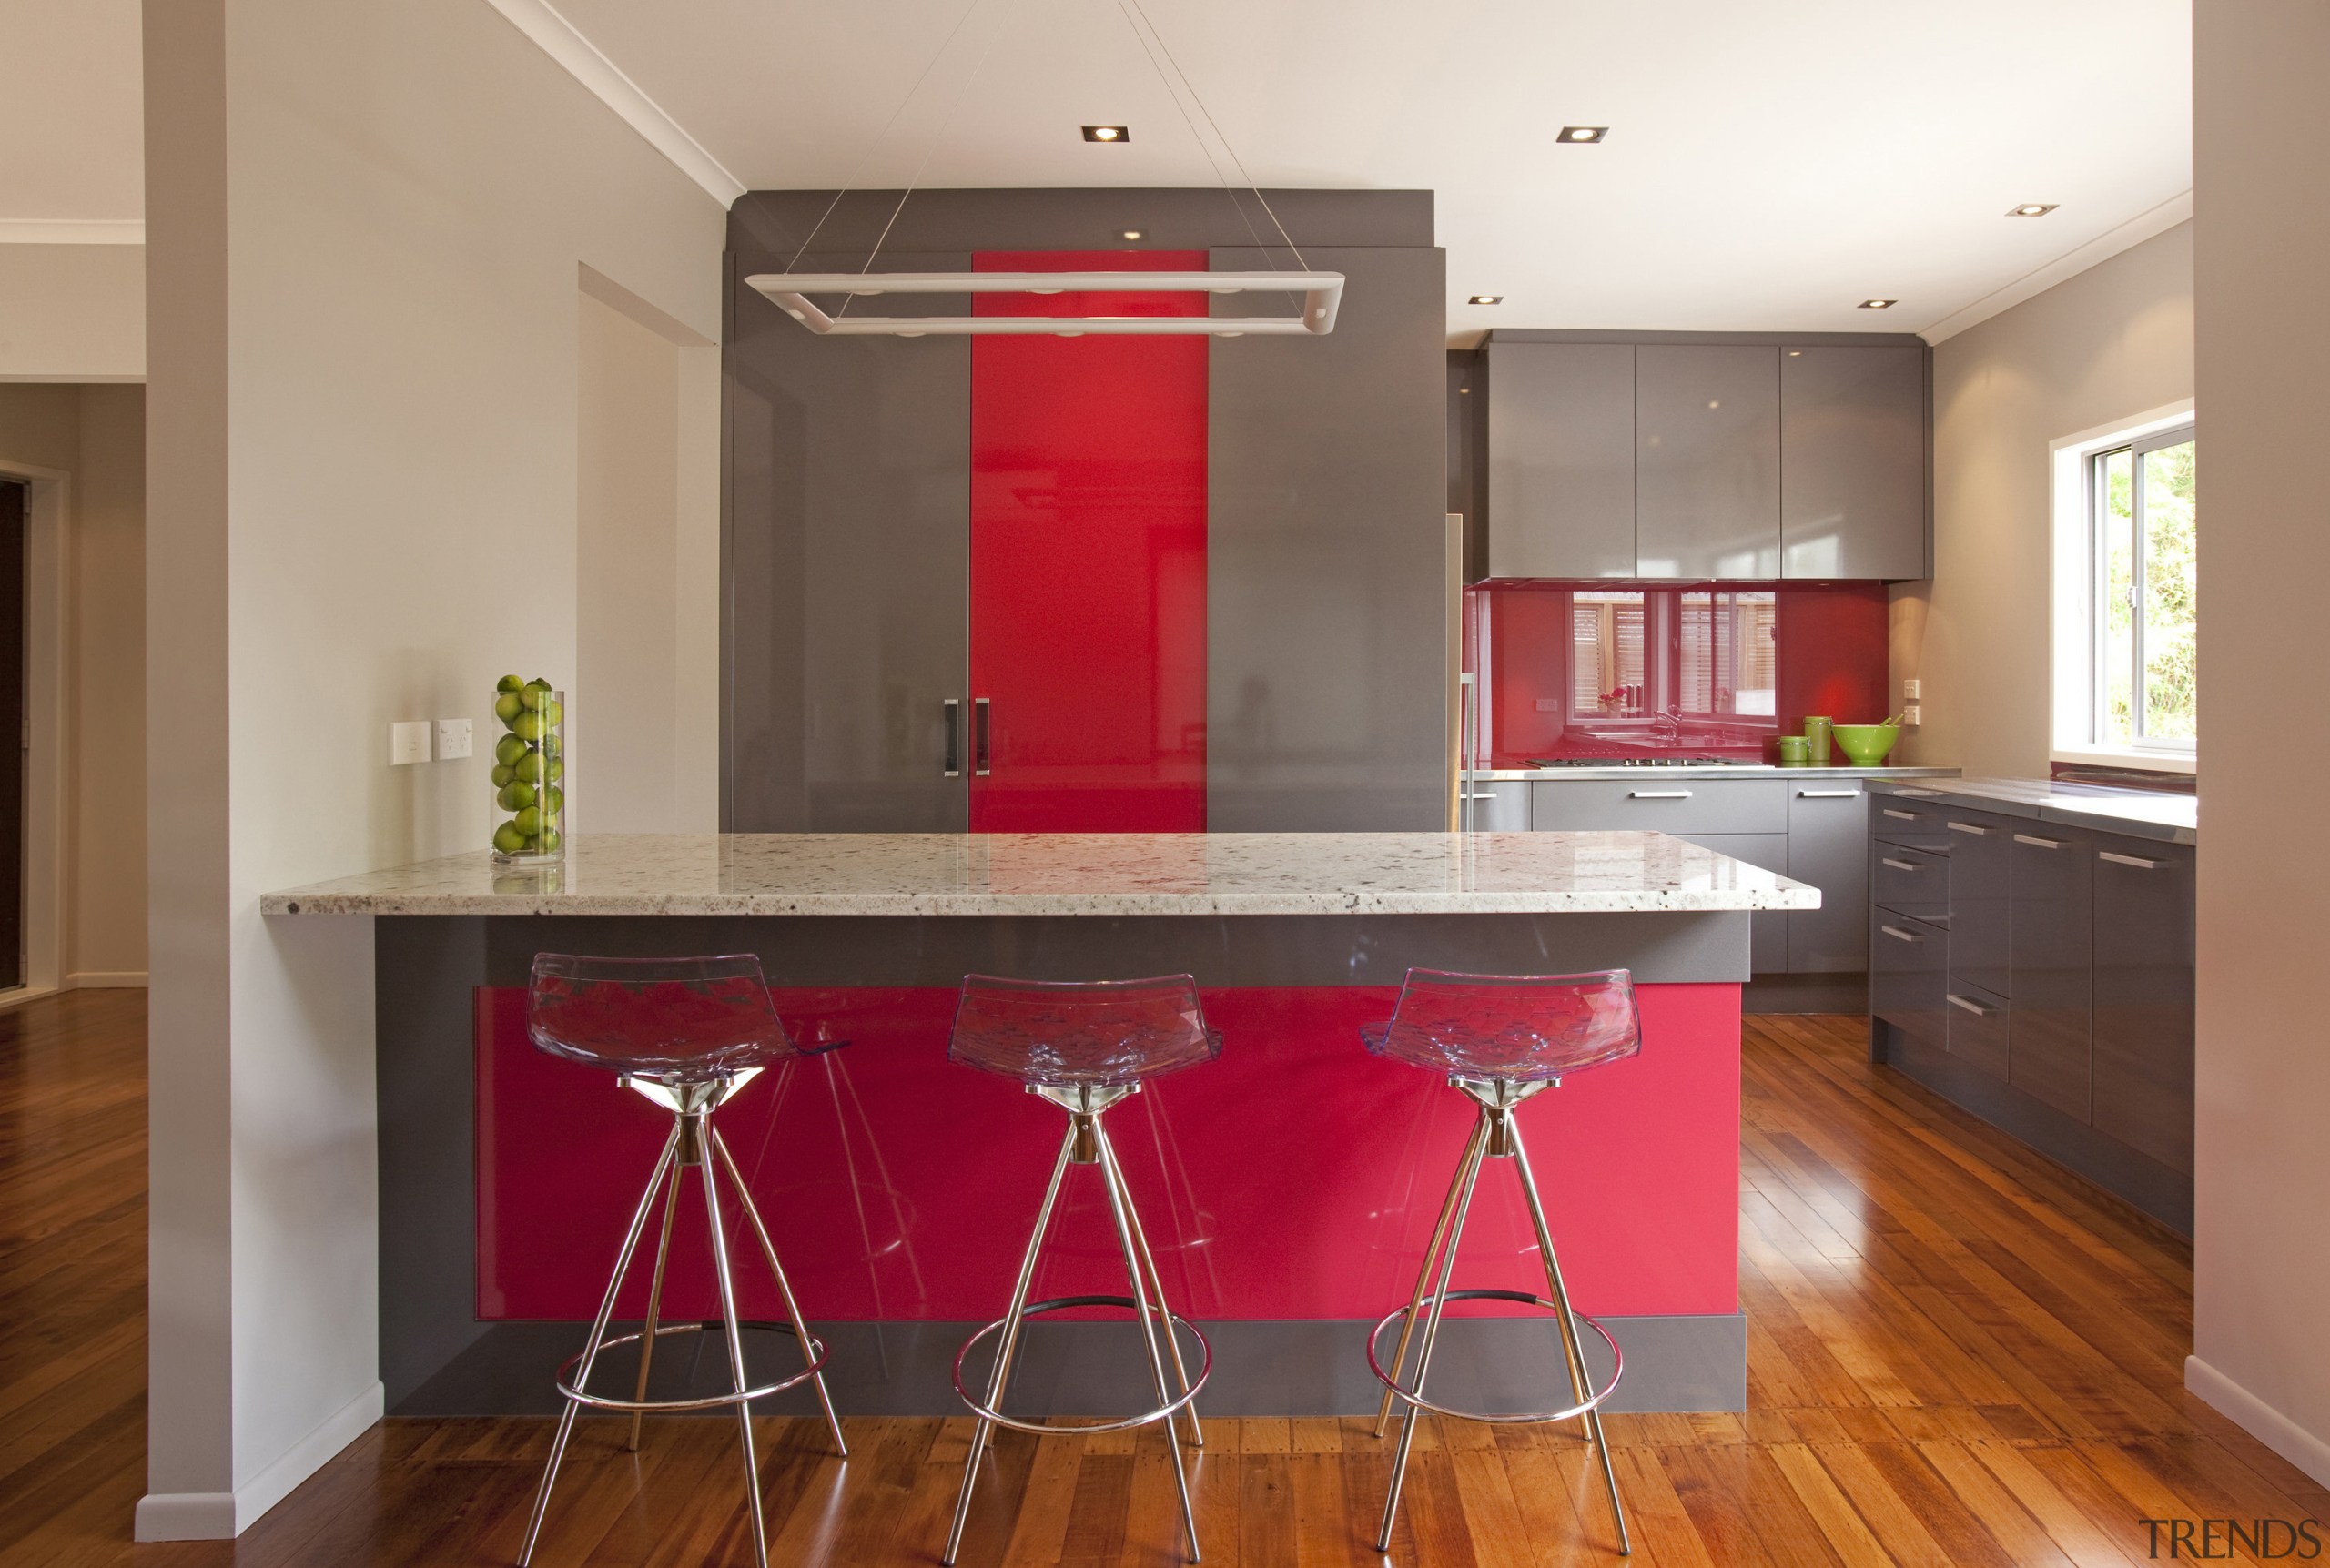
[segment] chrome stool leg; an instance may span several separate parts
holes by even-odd
[[[1424,1382],[1447,1300],[1490,1298],[1555,1309],[1574,1403],[1565,1411],[1539,1415],[1475,1416],[1471,1419],[1534,1423],[1582,1417],[1589,1443],[1597,1452],[1616,1524],[1620,1554],[1631,1554],[1631,1543],[1599,1407],[1615,1386],[1623,1360],[1616,1361],[1609,1384],[1595,1391],[1545,1211],[1514,1110],[1547,1084],[1451,1078],[1481,1106],[1419,1275],[1417,1292],[1404,1310],[1396,1310],[1379,1321],[1370,1339],[1370,1361],[1386,1388],[1386,1406],[1395,1396],[1408,1404],[1376,1548],[1388,1553],[1417,1421],[1425,1409],[1461,1418],[1466,1414],[1425,1401]],[[1511,1158],[1533,1224],[1552,1295],[1550,1300],[1507,1290],[1450,1291],[1453,1270],[1481,1166],[1490,1158]],[[1388,1372],[1375,1361],[1374,1341],[1394,1316],[1404,1319],[1398,1349]],[[1417,1311],[1425,1311],[1413,1384],[1400,1383]],[[1600,1323],[1585,1320],[1618,1354],[1616,1343]],[[1437,1281],[1428,1294],[1425,1286],[1436,1270]]]
[[[701,1145],[709,1133],[705,1118],[700,1115],[693,1118],[692,1133],[698,1140],[695,1163],[699,1166],[719,1298],[727,1333],[730,1368],[737,1400],[736,1411],[756,1568],[766,1568],[767,1557],[765,1521],[749,1401],[742,1398],[750,1387],[745,1372],[741,1328],[713,1158]]]
[[[1478,1157],[1477,1145],[1485,1138],[1485,1124],[1478,1120],[1460,1158],[1455,1177],[1450,1184],[1418,1272],[1414,1291],[1405,1314],[1391,1369],[1395,1380],[1403,1369],[1415,1324],[1428,1293],[1433,1264],[1439,1255],[1469,1168]],[[1387,1386],[1382,1398],[1373,1435],[1380,1439],[1385,1432],[1394,1401],[1393,1391]]]
[[[653,1355],[660,1320],[660,1307],[672,1230],[681,1181],[679,1168],[674,1164],[665,1189],[665,1197],[641,1341],[641,1355],[634,1391],[634,1402],[644,1403],[646,1397]],[[638,1452],[645,1410],[633,1410],[627,1446],[630,1452]]]
[[[1025,1252],[1006,1317],[1006,1329],[989,1380],[987,1403],[989,1409],[999,1409],[1045,1237],[1076,1145],[1076,1129],[1072,1124],[1063,1139]],[[982,1415],[976,1425],[942,1563],[953,1568],[966,1527],[978,1472],[995,1423]]]
[[[1446,1229],[1444,1248],[1440,1256],[1437,1283],[1430,1297],[1430,1307],[1417,1351],[1415,1390],[1422,1392],[1444,1314],[1453,1270],[1488,1140],[1483,1128],[1468,1146],[1452,1191],[1455,1208]],[[1403,1421],[1377,1543],[1378,1552],[1388,1552],[1403,1486],[1404,1473],[1422,1412],[1421,1406],[1411,1402]],[[1429,1270],[1433,1260],[1428,1257],[1425,1265]]]
[[[810,1332],[764,1222],[724,1138],[714,1128],[709,1136],[737,1193],[739,1202],[755,1233],[782,1297],[805,1361],[815,1362]],[[812,1371],[812,1381],[838,1456],[846,1460],[847,1449],[822,1371]]]
[[[675,1122],[639,1203],[618,1255],[615,1267],[592,1329],[582,1361],[578,1387],[586,1382],[588,1374],[604,1340],[618,1293],[646,1227],[655,1195],[669,1171],[676,1177],[675,1160],[681,1141],[681,1127]],[[518,1561],[519,1568],[527,1568],[534,1552],[561,1463],[581,1407],[571,1398],[564,1404]]]
[[[1516,1125],[1512,1128],[1512,1144],[1517,1171],[1541,1249],[1557,1311],[1575,1398],[1583,1402],[1592,1389],[1564,1279],[1535,1179]],[[1630,1537],[1618,1492],[1610,1452],[1597,1400],[1587,1407],[1585,1416],[1594,1447],[1597,1450],[1623,1555],[1631,1553]]]
[[[1146,1271],[1154,1312],[1162,1320],[1165,1344],[1170,1357],[1181,1394],[1191,1394],[1191,1385],[1178,1338],[1172,1333],[1170,1317],[1165,1307],[1165,1294],[1161,1279],[1135,1206],[1110,1143],[1107,1146],[1109,1153],[1106,1169],[1113,1189],[1121,1195],[1125,1210]],[[1192,1446],[1203,1447],[1204,1437],[1193,1400],[1185,1410],[1190,1422],[1190,1441]]]
[[[1159,1402],[1170,1411],[1173,1398],[1149,1308],[1149,1297],[1142,1280],[1146,1243],[1138,1239],[1138,1221],[1106,1130],[1095,1118],[1093,1126],[1110,1208],[1120,1244]],[[1180,1452],[1177,1425],[1169,1412],[1165,1432],[1177,1482],[1191,1563],[1201,1561],[1185,1462]],[[1162,1284],[1156,1283],[1153,1259],[1149,1259],[1149,1270],[1160,1311],[1163,1310]],[[1174,1340],[1170,1314],[1163,1326],[1168,1343]],[[1180,1379],[1183,1394],[1192,1393],[1184,1371]],[[1178,1369],[1181,1361],[1176,1345],[1173,1358]]]

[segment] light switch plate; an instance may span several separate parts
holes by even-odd
[[[442,719],[436,722],[436,760],[456,760],[470,757],[472,753],[472,723],[469,718]]]
[[[1904,704],[1902,723],[1908,727],[1918,727],[1920,723],[1920,704],[1914,703]]]
[[[395,766],[431,761],[431,723],[426,721],[393,723],[390,727],[390,764]]]
[[[1919,700],[1921,694],[1921,681],[1917,678],[1905,678],[1902,683],[1902,696],[1905,701],[1913,702]]]

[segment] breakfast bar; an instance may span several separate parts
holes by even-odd
[[[1747,1342],[1736,1290],[1740,1003],[1754,911],[1814,907],[1815,889],[1659,832],[1517,834],[807,835],[576,837],[562,866],[515,873],[469,854],[268,895],[268,916],[373,921],[380,1106],[380,1368],[392,1413],[479,1414],[555,1410],[551,1371],[577,1348],[669,1116],[601,1074],[538,1053],[527,1042],[524,986],[535,954],[758,956],[786,1029],[803,1041],[846,1046],[786,1063],[738,1093],[720,1118],[816,1333],[831,1347],[827,1380],[844,1413],[953,1414],[953,1351],[1007,1299],[1021,1232],[1059,1136],[1058,1114],[1010,1083],[948,1063],[945,1043],[963,976],[1109,980],[1189,973],[1224,1045],[1219,1060],[1153,1083],[1113,1118],[1129,1180],[1146,1208],[1166,1289],[1213,1339],[1210,1411],[1323,1415],[1373,1410],[1364,1327],[1405,1299],[1469,1118],[1458,1095],[1361,1048],[1359,1026],[1388,1017],[1409,966],[1522,976],[1630,969],[1643,1018],[1641,1053],[1532,1100],[1522,1116],[1577,1307],[1610,1326],[1627,1361],[1616,1410],[1741,1409]],[[1458,1281],[1508,1286],[1535,1265],[1529,1218],[1503,1184],[1483,1181]],[[1028,1366],[1060,1409],[1117,1397],[1095,1383],[1125,1358],[1084,1354],[1074,1341],[1129,1332],[1124,1322],[1047,1321]],[[1089,1191],[1065,1200],[1039,1295],[1093,1289],[1113,1260],[1105,1202]],[[1545,1325],[1486,1315],[1453,1319],[1443,1363],[1450,1390],[1494,1381],[1507,1343]],[[708,1264],[674,1251],[665,1316],[715,1316]],[[746,1272],[745,1316],[782,1317],[774,1292]]]

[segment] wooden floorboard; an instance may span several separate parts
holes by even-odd
[[[2320,1520],[2330,1494],[2180,1386],[2191,1334],[2191,1248],[2145,1217],[1890,1071],[1869,1066],[1856,1018],[1752,1017],[1744,1031],[1740,1290],[1748,1321],[1749,1411],[1737,1414],[1619,1416],[1607,1422],[1640,1568],[2054,1564],[2117,1568],[2160,1560],[2143,1518]],[[235,1543],[132,1546],[127,1535],[144,1475],[145,1026],[143,993],[91,990],[0,1012],[0,1564],[99,1568],[305,1568],[310,1564],[497,1565],[513,1561],[548,1441],[547,1421],[470,1419],[389,1422],[365,1435]],[[1481,1426],[1423,1421],[1390,1560],[1433,1568],[1535,1568],[1616,1560],[1600,1470],[1571,1430]],[[1352,1568],[1384,1561],[1373,1548],[1391,1448],[1363,1419],[1210,1421],[1190,1477],[1208,1563],[1248,1568]],[[850,1419],[851,1461],[833,1461],[815,1422],[769,1419],[758,1426],[772,1562],[801,1566],[934,1563],[950,1517],[971,1426],[967,1420]],[[1167,1568],[1179,1562],[1180,1504],[1163,1439],[1153,1430],[1082,1439],[1002,1435],[979,1484],[961,1560],[966,1568]],[[614,1421],[586,1422],[568,1462],[539,1562],[548,1568],[664,1568],[750,1562],[733,1426],[724,1420],[652,1422],[639,1455],[620,1448]]]

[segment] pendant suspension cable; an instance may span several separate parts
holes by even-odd
[[[882,144],[974,14],[986,4],[988,0],[972,0],[875,137],[870,141],[843,183],[783,270],[791,274],[823,227],[866,168]]]
[[[1309,266],[1281,220],[1274,212],[1210,110],[1139,0],[1119,0],[1119,4],[1128,4],[1154,35],[1160,48],[1229,156],[1291,252],[1294,255],[1298,267],[1307,270]]]
[[[999,20],[934,134],[929,147],[919,162],[859,271],[867,273],[928,165],[944,141],[947,133],[1005,30],[1003,20]],[[845,298],[842,309],[846,312],[854,295]],[[1008,15],[1010,0],[1005,0],[1001,11]]]
[[[1125,0],[1117,0],[1119,9],[1159,79],[1223,189],[1267,265],[1275,269],[1277,265],[1237,197],[1230,177],[1195,123],[1151,45]]]

